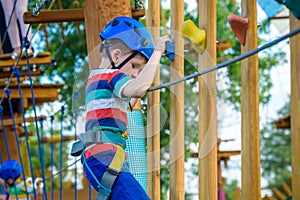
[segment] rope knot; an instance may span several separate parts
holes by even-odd
[[[12,67],[13,73],[17,76],[15,77],[20,78],[20,70],[15,66]]]
[[[7,96],[10,97],[11,91],[10,89],[5,88],[4,91]]]
[[[25,37],[27,36],[23,37],[23,45],[27,50],[30,46],[30,43],[27,37]]]

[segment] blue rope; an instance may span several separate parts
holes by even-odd
[[[44,138],[45,140],[44,136],[43,121],[45,120],[43,118],[45,117],[41,116],[39,120],[41,132],[41,136],[42,140],[41,149],[42,155],[44,158]]]
[[[74,133],[74,138],[76,142],[77,139],[77,131],[76,127],[77,121],[77,103],[76,99],[77,100],[79,96],[78,92],[74,92],[73,98],[74,98],[74,125],[75,130]],[[75,170],[74,174],[75,176],[74,185],[74,200],[77,200],[77,166],[75,163]],[[74,158],[75,160],[76,162],[76,158]]]
[[[4,91],[8,98],[9,107],[12,121],[13,125],[13,128],[15,136],[17,147],[19,157],[22,168],[22,173],[25,189],[26,195],[27,200],[29,196],[28,193],[26,185],[25,173],[24,170],[23,161],[21,153],[19,144],[19,140],[16,128],[15,120],[14,115],[12,104],[10,96],[11,92],[11,90],[8,89],[4,90]]]
[[[23,37],[23,42],[25,49],[28,74],[30,82],[30,87],[32,98],[32,105],[34,112],[35,121],[35,125],[38,142],[39,157],[41,165],[41,170],[44,187],[43,188],[43,194],[46,200],[47,200],[47,194],[45,178],[44,165],[43,159],[42,156],[40,140],[38,125],[37,120],[36,105],[34,95],[34,91],[33,86],[31,73],[29,60],[28,51],[29,46],[30,48],[30,43],[27,38],[28,37]]]
[[[54,116],[52,116],[50,117],[51,123],[51,127],[50,131],[51,137],[51,162],[50,160],[51,164],[51,175],[53,175],[54,161],[54,150],[53,135],[53,126]],[[51,183],[51,194],[52,200],[54,199],[54,179],[52,176]]]
[[[26,123],[25,115],[25,111],[23,103],[22,92],[20,84],[20,73],[19,69],[14,66],[12,69],[14,74],[15,74],[17,79],[18,85],[18,90],[20,101],[22,115],[24,131],[25,133],[25,138],[27,150],[30,163],[30,171],[32,180],[35,180],[34,177],[32,162],[31,155],[30,157],[31,153],[29,142],[29,137],[27,128]],[[34,197],[36,200],[36,192],[34,186],[33,189]]]
[[[62,170],[62,166],[63,162],[62,163],[63,158],[62,145],[63,145],[62,141],[63,143],[63,124],[64,110],[64,106],[62,106],[61,109],[60,125],[61,126],[60,131],[60,170]],[[60,200],[62,199],[62,186],[63,188],[62,181],[62,171],[60,171]]]
[[[0,104],[0,118],[2,127],[2,131],[5,143],[7,153],[8,159],[9,160],[11,160],[11,158],[8,146],[8,142],[6,133],[4,123],[2,114],[4,109],[3,108]],[[14,183],[14,189],[17,200],[18,200],[18,196],[16,188],[16,186]]]

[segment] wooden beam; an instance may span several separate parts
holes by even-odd
[[[291,101],[290,105],[291,115],[291,144],[292,160],[292,181],[293,199],[300,199],[300,190],[298,189],[300,184],[300,147],[299,149],[300,143],[300,125],[299,121],[300,111],[300,56],[299,58],[300,52],[300,34],[290,38],[290,50],[291,72]],[[290,12],[290,31],[300,27],[300,20],[297,20]]]
[[[29,58],[29,63],[30,65],[34,64],[39,65],[44,64],[48,64],[52,63],[52,59],[51,56],[47,56],[43,57],[33,57]],[[8,60],[1,60],[0,65],[0,69],[2,68],[15,66],[16,64],[16,60],[10,59],[6,59]],[[26,59],[23,59],[19,61],[18,66],[22,66],[27,65],[27,63]]]
[[[149,125],[147,127],[147,188],[147,192],[150,198],[154,200],[160,200],[160,165],[160,107],[157,105],[160,105],[160,90],[155,91],[151,92],[147,95],[148,108],[147,109],[147,121]],[[160,10],[160,0],[153,0],[148,2],[148,10],[146,19],[146,23],[148,27],[153,27],[155,28],[150,30],[155,42],[160,35],[159,29],[160,25],[160,12],[156,12]],[[158,66],[152,86],[158,86],[160,83],[160,69]]]
[[[45,72],[39,68],[37,68],[37,69],[33,71],[32,69],[31,74],[33,76],[38,76],[43,74]],[[10,71],[3,71],[2,73],[1,71],[0,78],[0,79],[7,78],[9,78],[10,77],[12,72]],[[28,71],[27,69],[25,70],[20,70],[20,75],[23,76],[28,76]]]
[[[84,21],[84,13],[83,9],[67,9],[63,10],[56,10],[40,11],[40,12],[37,16],[33,16],[33,13],[31,12],[25,12],[23,16],[24,23],[27,24],[47,23],[67,22],[82,21]]]
[[[290,115],[283,117],[273,122],[272,122],[276,127],[278,129],[289,129],[290,127]]]
[[[23,118],[21,117],[15,117],[14,120],[15,120],[15,124],[18,125],[23,124]],[[13,124],[12,120],[10,119],[4,119],[3,122],[4,122],[4,126],[12,126]],[[35,118],[33,117],[28,117],[24,119],[26,120],[24,121],[29,122],[35,122]],[[37,116],[37,120],[40,120],[41,119],[40,115],[38,118]],[[43,116],[43,119],[46,120],[46,117]],[[0,126],[0,130],[2,130],[2,126]]]
[[[170,87],[170,200],[185,199],[184,190],[185,183],[184,180],[184,157],[185,153],[184,132],[184,82],[181,82]],[[184,77],[184,60],[183,56],[184,44],[183,38],[179,35],[174,34],[180,32],[182,25],[184,21],[184,2],[181,0],[175,0],[171,2],[171,29],[173,32],[173,38],[176,50],[174,51],[178,53],[176,53],[173,62],[171,62],[170,77],[170,81],[174,80]]]
[[[49,23],[68,22],[83,22],[84,20],[84,9],[75,9],[55,10],[50,10],[40,11],[40,12],[37,16],[33,16],[32,12],[25,12],[23,16],[24,23],[27,24]],[[145,9],[137,10],[132,9],[131,11],[132,13],[132,17],[135,18],[143,17],[145,14]]]
[[[258,55],[256,54],[241,61],[242,75],[241,101],[242,131],[242,188],[242,200],[261,199],[260,182],[260,142],[259,119],[259,101],[258,78]],[[253,0],[242,0],[241,2],[242,12],[241,17],[248,18],[249,22],[249,28],[247,29],[245,46],[242,46],[241,51],[242,54],[251,50],[257,48],[258,33],[257,32],[257,2]]]
[[[198,96],[199,102],[199,106],[198,113],[199,117],[198,128],[199,133],[198,138],[199,144],[198,153],[199,151],[198,160],[199,164],[198,168],[199,174],[199,199],[205,199],[218,200],[218,183],[217,160],[217,144],[218,140],[216,98],[216,73],[215,71],[198,78],[199,86],[199,92]],[[199,26],[202,29],[206,30],[206,43],[207,45],[204,53],[198,56],[198,70],[201,71],[216,65],[216,52],[217,48],[216,43],[216,0],[198,0]]]

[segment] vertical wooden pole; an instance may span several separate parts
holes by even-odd
[[[242,131],[242,200],[251,199],[261,199],[260,190],[260,143],[259,120],[259,103],[258,80],[258,55],[256,54],[246,59],[242,60],[241,64],[242,70],[242,89],[241,93],[242,95],[241,99]],[[256,0],[242,0],[242,17],[248,18],[249,22],[249,27],[246,34],[246,42],[244,48],[242,45],[242,53],[247,52],[257,47],[257,17]]]
[[[177,84],[170,87],[170,200],[177,200],[184,199],[184,82]],[[180,31],[184,18],[184,0],[172,0],[171,3],[171,30],[176,33]],[[171,63],[170,76],[170,80],[174,80],[180,78],[184,76],[184,58],[182,57],[183,53],[180,53],[179,56],[175,54],[175,59],[173,63]],[[174,41],[177,52],[183,52],[184,47],[183,38],[179,36],[174,35]]]
[[[292,183],[293,199],[300,199],[300,190],[298,189],[300,184],[300,126],[299,122],[300,108],[300,56],[299,58],[300,52],[300,34],[290,38],[290,48],[291,54],[290,52],[291,70],[291,102],[290,106],[291,114],[291,130],[292,162]],[[300,27],[300,20],[298,20],[290,13],[290,31]]]
[[[16,141],[13,130],[13,128],[10,124],[9,126],[5,126],[5,130],[7,139],[8,147],[10,155],[10,159],[13,159],[18,161],[19,163],[19,157],[17,149],[18,149]],[[6,145],[5,143],[3,130],[1,128],[0,135],[0,150],[2,161],[5,161],[9,159],[8,154],[8,153],[6,150]]]
[[[99,48],[96,48],[101,42],[99,35],[100,32],[107,23],[109,21],[115,17],[123,15],[124,16],[131,16],[131,12],[130,1],[126,0],[84,0],[84,14],[86,30],[86,36],[87,48],[89,59],[89,70],[99,67],[100,61],[100,57]]]
[[[160,200],[160,91],[156,90],[148,94],[147,129],[147,169],[148,173],[147,178],[147,190],[149,197],[153,200]],[[154,40],[155,41],[160,35],[159,29],[160,25],[160,12],[156,12],[160,10],[160,0],[154,0],[148,1],[147,24]],[[153,86],[159,85],[160,81],[160,68],[158,67],[153,84]]]
[[[217,200],[218,197],[217,192],[218,188],[217,181],[217,124],[216,101],[216,72],[210,72],[209,74],[199,77],[199,120],[198,125],[199,137],[198,135],[199,145],[198,155],[199,163],[199,199],[204,199]],[[198,69],[203,70],[215,65],[216,61],[216,0],[199,0],[198,3],[199,23],[199,27],[206,30],[206,48],[203,54],[199,55],[199,64]]]

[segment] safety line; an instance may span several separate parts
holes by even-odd
[[[2,114],[4,109],[3,108],[0,104],[0,119],[2,127],[2,131],[5,143],[7,153],[8,159],[9,160],[11,160],[11,158],[8,146],[7,134],[6,133],[4,123]],[[18,200],[18,196],[16,188],[16,187],[15,183],[14,186],[15,193],[17,200]],[[12,173],[11,169],[10,172]]]
[[[54,117],[53,114],[50,118],[50,122],[51,124],[50,128],[51,140],[50,148],[51,158],[51,162],[50,160],[51,166],[51,175],[53,175],[54,165],[54,146],[53,137],[54,133],[53,126]],[[51,184],[51,194],[52,200],[54,199],[54,180],[52,177]]]
[[[63,159],[63,153],[62,149],[63,143],[62,144],[63,140],[63,124],[64,110],[64,106],[62,106],[61,109],[60,124],[60,169],[62,169]],[[60,182],[60,200],[62,199],[62,191],[63,187],[62,178],[62,171],[61,171],[59,180]]]
[[[30,66],[28,52],[28,48],[30,47],[30,43],[27,39],[27,37],[24,37],[23,39],[23,43],[25,48],[26,58],[27,67],[28,75],[30,83],[30,89],[32,98],[32,105],[34,113],[35,123],[36,133],[38,141],[38,146],[40,163],[41,165],[41,172],[44,186],[43,189],[43,195],[45,198],[47,200],[47,193],[45,179],[44,164],[41,149],[40,138],[38,126],[37,120],[37,116],[35,99],[32,79]]]
[[[29,156],[30,170],[32,180],[36,180],[34,178],[33,166],[32,163],[31,152],[29,142],[29,136],[27,126],[26,127],[25,111],[23,103],[23,99],[22,92],[20,84],[20,72],[18,68],[14,67],[13,68],[13,72],[16,76],[18,85],[18,90],[20,103],[22,116],[24,132],[25,132],[25,139],[28,156]],[[33,190],[33,191],[35,199],[36,199],[36,192],[34,187]]]
[[[10,113],[12,121],[14,133],[17,147],[17,149],[20,161],[22,169],[22,173],[25,189],[26,197],[28,200],[29,195],[27,190],[26,183],[24,168],[22,156],[20,149],[19,143],[19,139],[18,134],[16,129],[16,125],[14,115],[13,108],[10,96],[11,92],[11,90],[5,90],[6,95],[7,95],[9,106]]]
[[[283,36],[279,37],[279,38],[267,43],[266,43],[260,47],[254,49],[247,52],[232,59],[225,61],[214,66],[194,73],[184,77],[165,83],[155,87],[149,88],[147,91],[149,92],[168,87],[175,84],[194,78],[205,74],[216,70],[227,66],[232,64],[236,62],[249,57],[255,54],[284,40],[297,34],[300,32],[300,28],[298,28]]]

